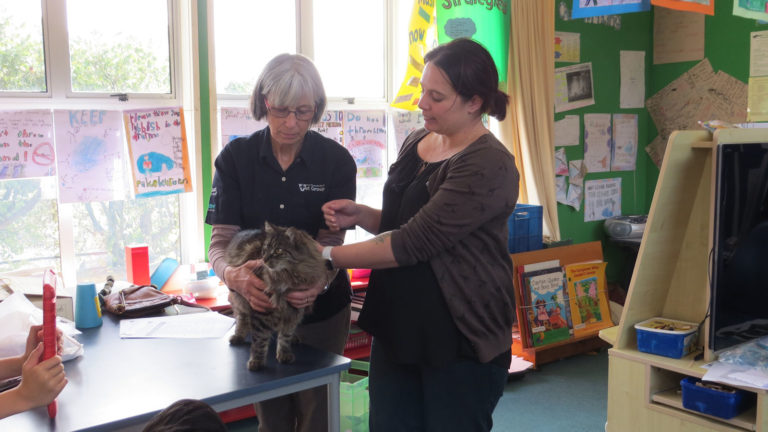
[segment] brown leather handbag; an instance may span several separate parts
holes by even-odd
[[[104,297],[105,309],[109,312],[122,317],[138,317],[148,315],[154,313],[163,312],[167,307],[172,306],[179,305],[209,310],[207,307],[194,303],[183,300],[180,296],[170,295],[159,290],[153,285],[144,285],[140,286],[134,285],[119,291],[110,293]],[[182,313],[177,308],[177,313]]]

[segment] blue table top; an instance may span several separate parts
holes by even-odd
[[[270,350],[267,366],[262,371],[252,372],[245,367],[249,356],[249,346],[230,346],[228,342],[229,334],[223,338],[200,339],[119,339],[119,319],[105,314],[102,327],[84,330],[77,338],[84,346],[84,355],[65,363],[68,384],[58,398],[58,416],[53,420],[49,420],[45,406],[0,420],[0,430],[15,431],[41,431],[45,430],[66,431],[85,429],[112,430],[132,424],[147,422],[151,417],[175,401],[186,398],[202,400],[212,405],[272,390],[340,372],[349,368],[350,359],[300,344],[295,346],[296,361],[288,365],[278,364],[274,357],[274,345]]]

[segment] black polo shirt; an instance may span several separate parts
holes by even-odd
[[[237,225],[244,229],[263,228],[264,222],[268,220],[271,224],[300,228],[316,238],[319,229],[327,228],[324,222],[321,207],[327,201],[344,198],[354,200],[356,192],[356,164],[347,150],[336,142],[310,130],[306,134],[299,153],[293,163],[284,171],[280,166],[272,151],[269,126],[246,137],[236,138],[226,145],[215,161],[215,173],[205,222],[211,225],[220,224]],[[305,317],[304,323],[314,322],[330,317],[350,303],[350,286],[346,272],[341,271],[326,293],[318,297],[311,314]]]

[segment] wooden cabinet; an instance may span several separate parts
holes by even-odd
[[[601,332],[601,337],[614,345],[609,351],[608,406],[606,430],[610,432],[655,431],[734,431],[751,430],[768,432],[768,394],[764,391],[748,390],[757,394],[757,407],[730,420],[723,420],[683,408],[680,395],[675,391],[681,379],[687,376],[700,378],[707,372],[703,367],[712,354],[699,351],[681,359],[675,359],[642,353],[637,350],[635,324],[652,317],[662,317],[692,322],[703,322],[699,345],[706,346],[708,324],[705,320],[709,303],[708,258],[712,243],[712,199],[714,187],[714,150],[717,143],[768,142],[768,129],[721,129],[712,136],[708,131],[681,131],[673,133],[668,144],[620,323],[617,327]]]

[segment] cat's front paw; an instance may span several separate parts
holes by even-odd
[[[229,343],[232,345],[241,345],[246,343],[245,337],[241,335],[235,334],[234,334],[229,338]]]
[[[287,364],[289,363],[293,363],[295,359],[295,356],[292,351],[288,350],[278,350],[276,358],[279,363]]]
[[[251,371],[257,371],[261,369],[265,366],[265,362],[255,359],[251,358],[247,363],[247,368]]]

